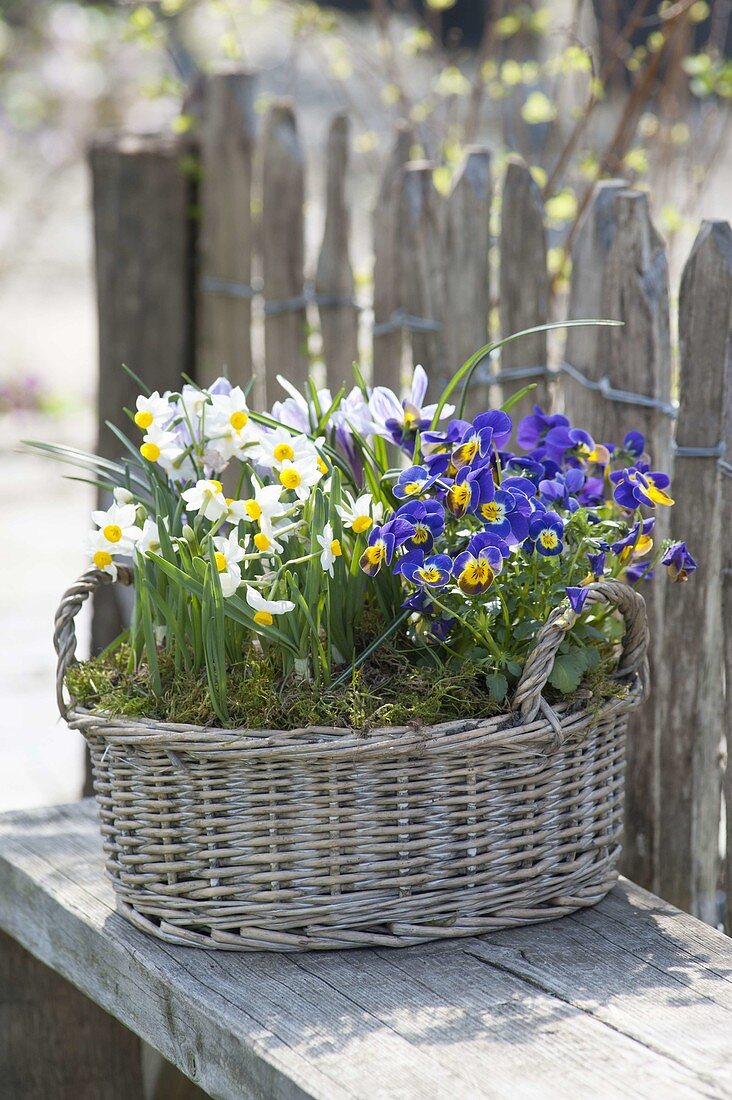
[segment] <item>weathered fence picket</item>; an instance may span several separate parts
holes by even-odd
[[[398,244],[401,257],[400,268],[401,304],[407,315],[406,328],[410,334],[413,363],[421,363],[436,385],[445,380],[446,364],[443,318],[445,302],[444,206],[433,182],[434,163],[429,161],[408,162],[402,171],[397,224]]]
[[[573,261],[573,286],[577,288],[570,296],[570,317],[622,320],[623,327],[569,330],[564,378],[565,406],[573,421],[587,427],[598,442],[621,442],[631,427],[643,432],[649,452],[662,470],[668,466],[672,428],[670,396],[671,372],[667,263],[664,248],[650,221],[646,195],[610,181],[598,191],[578,238]],[[623,860],[624,873],[648,888],[653,888],[657,867],[659,800],[658,775],[658,723],[654,717],[659,695],[655,693],[643,711],[630,719],[626,789],[626,837]],[[651,672],[654,677],[659,667],[658,652],[662,627],[660,601],[649,585],[645,590],[652,625]],[[662,536],[665,516],[659,515],[657,538]]]
[[[659,885],[663,896],[712,924],[718,919],[716,900],[719,870],[717,849],[720,817],[723,645],[720,586],[722,574],[722,521],[717,448],[723,433],[722,414],[732,286],[732,245],[729,226],[721,222],[703,223],[682,274],[679,301],[679,400],[673,480],[674,507],[670,519],[671,536],[692,539],[702,566],[690,584],[666,584],[664,594],[662,647],[657,676],[657,695],[659,699],[660,775]]]
[[[211,378],[225,369],[235,382],[258,378],[254,401],[272,403],[279,372],[300,388],[309,376],[308,320],[319,323],[327,382],[334,391],[349,377],[351,360],[358,357],[360,303],[355,302],[347,200],[349,120],[343,112],[333,119],[327,136],[324,233],[315,263],[306,262],[304,239],[305,162],[291,101],[276,101],[255,134],[252,75],[232,67],[207,76],[199,138],[202,174],[198,185],[196,140],[139,138],[99,141],[92,150],[100,327],[100,420],[133,401],[136,387],[118,367],[124,361],[153,388],[177,387],[181,373]],[[732,528],[732,478],[719,472],[716,453],[694,458],[683,448],[715,445],[726,435],[725,471],[732,472],[732,235],[726,223],[708,223],[699,234],[682,281],[680,308],[681,368],[672,535],[686,534],[701,566],[692,584],[646,588],[652,617],[654,694],[629,734],[624,870],[630,877],[709,920],[715,920],[714,891],[719,870],[720,760],[723,640],[726,647],[726,683],[732,680],[732,553],[722,534]],[[547,336],[543,333],[510,344],[502,351],[500,371],[529,368],[501,385],[504,399],[531,380],[538,386],[528,400],[564,409],[600,442],[621,441],[630,428],[644,432],[653,463],[664,470],[671,460],[674,417],[667,262],[664,246],[651,222],[647,195],[611,179],[598,185],[573,245],[568,317],[622,319],[624,328],[577,328],[567,332],[560,386],[547,373]],[[374,258],[373,311],[371,382],[400,390],[402,361],[421,362],[432,379],[431,394],[488,336],[491,303],[490,218],[494,183],[489,149],[469,147],[446,196],[435,189],[433,162],[412,162],[413,130],[401,122],[383,170],[371,223]],[[544,208],[529,168],[514,158],[508,165],[502,187],[499,278],[500,327],[503,334],[549,321],[550,293]],[[94,645],[104,645],[119,628],[121,609],[100,604],[95,614]],[[470,407],[500,397],[486,366]],[[118,442],[102,429],[100,453],[117,455]],[[727,774],[728,835],[732,836],[732,764]],[[657,508],[657,543],[669,530],[663,508]],[[728,854],[728,913],[732,908],[732,856]],[[252,220],[252,197],[261,195],[261,213]],[[201,225],[192,217],[200,185]]]
[[[490,299],[489,253],[490,245],[490,215],[492,196],[491,155],[487,147],[468,147],[456,173],[446,203],[445,257],[446,275],[444,320],[446,366],[449,373],[457,369],[466,359],[487,342]],[[471,395],[472,404],[476,409],[482,400],[484,408],[489,394],[487,385],[476,382]]]
[[[547,247],[543,204],[539,189],[528,168],[523,162],[513,159],[508,163],[504,180],[501,204],[499,305],[502,336],[547,323],[549,319],[550,282],[547,266]],[[506,345],[501,351],[501,372],[523,368],[535,368],[539,371],[547,368],[547,333],[538,332]],[[527,412],[533,402],[548,408],[548,376],[538,373],[533,376],[502,381],[501,390],[504,401],[529,383],[536,383],[536,388],[517,410],[519,414]]]
[[[231,381],[243,385],[252,377],[251,317],[252,305],[252,165],[254,149],[254,108],[256,77],[235,67],[212,73],[206,83],[201,137],[200,230],[200,314],[198,358],[202,374],[215,376],[225,369]]]
[[[99,362],[97,405],[99,429],[96,451],[105,458],[119,458],[120,442],[106,426],[106,421],[118,421],[120,407],[132,408],[140,388],[121,367],[122,363],[143,376],[153,389],[179,388],[182,373],[193,374],[195,367],[193,348],[193,229],[194,181],[186,163],[191,154],[187,143],[170,137],[109,137],[97,139],[90,150],[94,220]],[[118,635],[125,619],[118,586],[106,586],[96,595],[92,625],[92,648],[97,653]]]
[[[397,324],[394,315],[401,307],[401,266],[397,233],[398,211],[402,171],[409,158],[414,136],[411,127],[403,122],[397,124],[394,142],[386,161],[372,217],[372,232],[374,259],[373,280],[373,309],[374,313],[372,375],[374,384],[399,389],[403,344],[403,331],[401,325]]]
[[[298,135],[292,102],[284,100],[271,105],[263,129],[262,210],[261,241],[265,307],[265,359],[273,376],[283,372],[295,386],[302,387],[308,377],[309,367],[304,266],[304,201],[305,197],[304,156]],[[274,387],[270,382],[268,388],[270,397]]]
[[[353,362],[358,360],[358,309],[354,300],[354,279],[349,253],[350,231],[350,216],[346,201],[346,188],[350,126],[348,115],[343,111],[334,116],[329,131],[326,158],[326,185],[324,233],[317,266],[315,283],[327,380],[334,394],[351,376]]]
[[[725,927],[728,934],[732,935],[732,841],[732,767],[732,718],[729,711],[732,680],[732,539],[728,536],[732,529],[732,231],[728,223],[722,223],[715,233],[723,263],[715,291],[720,303],[719,335],[724,341],[724,403],[722,440],[724,451],[718,462],[720,478],[722,549],[721,593],[723,634],[724,678],[726,686],[726,707],[724,699],[724,733],[726,744],[726,766],[724,786],[726,813],[726,833],[727,841],[724,879],[726,888]],[[724,307],[726,302],[726,323]]]

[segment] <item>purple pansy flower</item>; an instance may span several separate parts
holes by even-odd
[[[510,552],[505,541],[489,532],[481,532],[471,539],[466,550],[455,558],[452,571],[461,590],[468,595],[479,595],[491,586],[496,575],[501,571],[504,559]]]
[[[572,609],[576,615],[581,614],[585,602],[589,593],[588,587],[566,587],[565,591]]]
[[[410,497],[418,497],[429,490],[437,479],[435,475],[431,475],[429,470],[423,466],[412,466],[401,472],[393,489],[394,496],[401,500]]]
[[[413,536],[414,526],[408,519],[395,516],[383,525],[373,527],[370,533],[367,545],[359,561],[360,568],[370,576],[375,576],[384,564],[390,565],[396,548],[402,545]]]
[[[401,572],[404,577],[415,585],[424,586],[428,588],[441,588],[449,584],[453,563],[449,555],[443,554],[438,554],[426,558],[422,555],[422,561],[413,558],[401,565]]]
[[[685,582],[691,573],[697,569],[697,563],[686,548],[686,543],[682,541],[671,545],[661,560],[661,564],[667,567],[670,580],[674,582]]]
[[[426,552],[431,549],[435,539],[443,532],[445,523],[444,509],[438,501],[428,500],[424,501],[411,501],[398,509],[396,516],[411,521],[415,530],[405,544],[409,548]]]
[[[650,472],[647,463],[639,463],[633,467],[628,467],[610,474],[610,480],[615,486],[613,495],[617,503],[629,510],[635,510],[640,504],[653,508],[658,504],[669,506],[675,502],[664,490],[671,484],[668,475],[656,471]]]
[[[561,553],[563,546],[562,538],[564,530],[564,523],[557,513],[550,511],[546,511],[534,515],[529,524],[529,537],[532,541],[538,553],[544,556],[555,556]]]

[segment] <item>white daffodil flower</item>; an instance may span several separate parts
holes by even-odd
[[[168,472],[172,470],[176,461],[180,459],[183,452],[178,435],[174,432],[166,430],[154,423],[153,423],[144,436],[140,451],[143,458],[147,461],[158,464]]]
[[[221,482],[214,479],[197,481],[196,485],[185,491],[181,495],[187,506],[187,511],[196,511],[210,521],[215,522],[227,514],[229,507],[224,496]]]
[[[239,386],[232,388],[228,394],[222,393],[213,394],[211,398],[211,406],[206,409],[204,423],[206,437],[213,447],[226,460],[236,456],[241,456],[244,451],[255,446],[259,439],[259,434],[250,418],[245,395]]]
[[[294,435],[282,426],[262,434],[259,445],[254,453],[255,461],[259,464],[279,471],[288,463],[299,463],[309,460],[317,463],[319,457],[317,447],[324,443],[324,436],[313,441],[304,435]]]
[[[322,549],[320,560],[322,569],[332,577],[334,576],[334,563],[337,558],[342,556],[342,549],[340,541],[334,537],[331,524],[327,523],[324,528],[322,534],[317,536],[317,541]]]
[[[215,549],[214,559],[219,576],[223,596],[227,598],[233,595],[241,584],[242,578],[239,563],[245,555],[245,550],[239,543],[237,533],[234,529],[227,538],[222,536],[215,537],[213,541]]]
[[[272,625],[274,616],[287,613],[295,609],[295,605],[292,601],[284,600],[267,600],[255,589],[247,584],[246,589],[246,601],[254,611],[254,621],[260,625]]]
[[[142,529],[142,533],[136,547],[139,553],[146,555],[149,551],[160,555],[161,549],[159,526],[160,520],[157,521],[149,517],[145,519]],[[161,521],[167,528],[168,524],[167,516],[163,516]]]
[[[148,397],[141,395],[136,398],[136,412],[133,420],[139,429],[146,430],[155,425],[161,428],[165,426],[171,419],[173,412],[169,399],[166,395],[161,396],[157,390]]]
[[[132,504],[121,504],[113,503],[108,510],[95,510],[92,514],[92,520],[100,530],[94,534],[100,535],[102,541],[96,540],[99,544],[97,548],[106,549],[111,553],[122,554],[129,553],[142,535],[142,531],[136,524],[136,506]]]
[[[254,481],[253,486],[254,496],[246,499],[238,500],[232,500],[228,502],[228,519],[234,523],[251,521],[263,526],[271,525],[273,521],[285,514],[288,509],[280,500],[285,489],[280,484],[264,485]]]
[[[374,501],[370,493],[364,492],[356,499],[345,489],[342,493],[343,504],[336,506],[336,510],[344,525],[351,528],[357,534],[365,533],[372,525],[380,522],[383,512],[383,504]]]
[[[318,463],[323,461],[316,454],[315,459],[309,456],[282,463],[278,476],[280,483],[285,489],[294,491],[299,500],[304,501],[309,498],[313,487],[320,481],[324,472]]]
[[[97,530],[89,533],[88,553],[92,564],[100,571],[109,574],[116,581],[118,569],[113,556],[117,551],[115,545],[106,540],[101,530]]]

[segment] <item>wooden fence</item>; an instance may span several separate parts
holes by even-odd
[[[255,77],[230,69],[208,76],[196,139],[104,137],[92,149],[100,340],[99,423],[134,399],[134,386],[118,366],[123,361],[157,389],[177,388],[182,371],[206,381],[225,370],[239,383],[256,374],[255,399],[269,404],[280,395],[274,376],[280,372],[300,386],[310,372],[315,332],[328,384],[337,390],[358,354],[375,382],[399,388],[404,357],[423,364],[435,382],[445,378],[486,339],[495,295],[503,334],[552,319],[544,210],[538,188],[525,164],[513,159],[497,182],[487,147],[469,148],[446,197],[435,190],[432,163],[409,161],[413,140],[408,125],[397,127],[372,212],[374,273],[370,304],[355,296],[347,195],[350,120],[342,113],[332,119],[325,156],[324,231],[316,263],[305,263],[305,158],[292,103],[274,102],[260,126],[255,124]],[[649,602],[653,625],[653,697],[629,733],[624,870],[630,877],[713,924],[719,920],[718,894],[726,878],[728,923],[732,924],[732,859],[721,874],[718,839],[724,786],[732,837],[732,768],[723,784],[723,737],[732,738],[722,684],[732,682],[732,302],[732,233],[727,222],[703,222],[684,270],[678,295],[678,371],[672,353],[666,248],[651,223],[647,194],[610,179],[599,185],[574,241],[568,317],[619,318],[625,327],[569,330],[562,359],[549,354],[545,332],[511,344],[479,374],[479,399],[496,403],[528,381],[538,383],[532,399],[562,409],[599,439],[621,439],[629,428],[641,429],[660,468],[673,467],[675,499],[669,534],[687,537],[701,568],[689,585],[656,584]],[[94,638],[99,645],[118,627],[118,607],[97,608]],[[500,239],[491,239],[490,216],[496,181],[501,188]],[[99,444],[104,454],[116,453],[116,441],[102,427]]]

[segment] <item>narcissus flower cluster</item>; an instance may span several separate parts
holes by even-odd
[[[88,551],[91,565],[115,578],[120,560],[133,563],[137,601],[130,635],[137,659],[147,661],[153,680],[160,646],[172,649],[181,668],[205,671],[216,714],[226,720],[226,669],[245,660],[252,647],[275,655],[283,677],[302,676],[326,687],[346,683],[364,656],[374,652],[386,637],[408,647],[414,661],[454,670],[466,662],[484,667],[488,686],[499,700],[517,680],[536,634],[552,608],[563,602],[573,625],[558,659],[555,687],[568,692],[617,640],[619,623],[607,610],[584,606],[590,583],[611,575],[634,585],[648,580],[660,561],[673,581],[684,582],[697,566],[685,543],[654,545],[657,510],[673,505],[669,477],[652,466],[642,434],[630,430],[621,443],[596,439],[563,416],[536,409],[514,422],[510,407],[485,411],[469,418],[446,402],[455,384],[436,402],[426,403],[428,377],[417,367],[405,398],[381,386],[371,390],[355,369],[355,385],[334,395],[311,385],[303,395],[281,378],[286,395],[267,415],[250,409],[246,391],[221,377],[206,389],[187,384],[179,392],[138,396],[128,437],[119,433],[129,456],[118,464],[84,459],[110,492],[109,508],[94,511]],[[381,633],[364,641],[363,620],[380,621]]]

